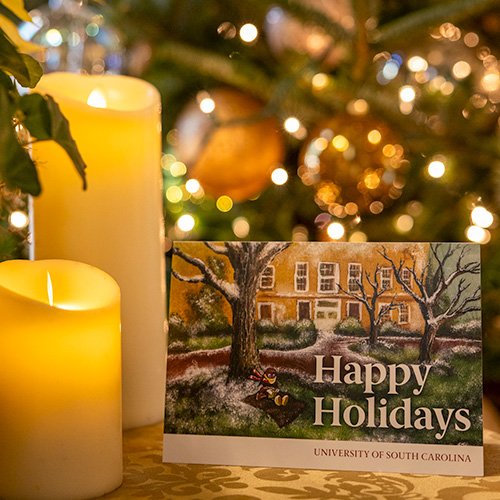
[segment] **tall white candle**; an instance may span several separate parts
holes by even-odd
[[[69,259],[85,262],[104,270],[117,280],[122,292],[123,420],[125,428],[155,423],[163,419],[163,404],[166,337],[165,332],[165,289],[160,155],[161,151],[160,100],[156,89],[145,81],[123,76],[90,76],[65,73],[52,73],[43,77],[36,90],[53,96],[70,122],[71,131],[87,164],[88,190],[83,192],[79,177],[64,151],[53,143],[34,143],[33,154],[39,168],[43,192],[34,202],[35,257]]]
[[[27,500],[32,499],[61,500],[84,499],[104,494],[118,487],[122,480],[120,314],[120,291],[115,281],[102,271],[82,263],[56,260],[42,261],[7,261],[0,264],[0,496],[4,500]]]

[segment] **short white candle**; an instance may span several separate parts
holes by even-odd
[[[63,500],[86,499],[104,494],[118,487],[122,480],[120,318],[120,291],[115,281],[105,273],[89,265],[68,261],[7,261],[0,264],[0,499],[5,500],[28,500],[32,499]]]

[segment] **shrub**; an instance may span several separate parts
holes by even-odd
[[[419,332],[407,329],[400,326],[391,321],[386,321],[381,327],[380,332],[380,336],[408,337],[420,337]]]
[[[357,318],[349,317],[344,319],[337,324],[334,329],[334,333],[338,335],[350,336],[361,337],[366,337],[367,335],[360,322]]]

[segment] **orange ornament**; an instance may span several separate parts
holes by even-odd
[[[214,101],[215,107],[211,113],[204,113],[200,108],[199,99],[189,103],[181,113],[176,123],[177,135],[177,158],[186,164],[189,177],[198,180],[207,194],[216,197],[227,195],[237,202],[246,200],[259,194],[270,183],[272,170],[284,160],[284,143],[282,131],[276,118],[272,117],[260,118],[259,114],[264,107],[260,102],[241,92],[228,88],[218,88],[203,96]]]

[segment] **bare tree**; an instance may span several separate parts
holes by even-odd
[[[355,282],[359,290],[359,294],[345,290],[338,284],[340,290],[347,295],[362,303],[367,311],[370,320],[369,343],[374,346],[377,342],[380,331],[382,317],[388,312],[399,307],[400,304],[395,302],[396,295],[394,295],[390,303],[382,305],[377,314],[377,305],[379,297],[387,290],[387,286],[382,288],[378,280],[378,276],[381,268],[377,262],[373,282],[369,273],[365,270],[364,274],[373,291],[371,299],[367,293],[361,275],[361,279],[356,279]]]
[[[431,359],[431,352],[438,328],[441,324],[473,311],[480,311],[480,287],[479,283],[473,290],[470,282],[466,284],[466,275],[478,275],[480,271],[480,262],[473,262],[463,263],[467,246],[449,244],[440,257],[438,250],[445,247],[440,244],[430,244],[431,253],[437,267],[434,276],[429,276],[432,262],[430,257],[421,271],[417,271],[416,259],[412,258],[412,267],[404,266],[404,261],[400,260],[399,266],[388,256],[384,247],[380,253],[392,266],[396,279],[403,289],[407,293],[417,302],[425,323],[424,333],[420,343],[419,358],[419,363],[429,363]],[[416,285],[415,292],[402,277],[402,269],[408,269]],[[444,292],[450,289],[454,283],[458,287],[448,305],[442,300]],[[451,265],[451,258],[455,256],[458,250],[458,254],[455,265]],[[448,270],[444,268],[447,263]]]
[[[182,281],[193,283],[204,283],[211,286],[222,294],[230,305],[232,312],[232,343],[229,366],[228,379],[245,378],[254,370],[260,367],[257,345],[257,339],[255,322],[256,304],[256,296],[258,289],[261,275],[276,256],[288,247],[292,243],[264,242],[227,242],[222,246],[207,242],[203,243],[216,254],[226,256],[234,270],[233,283],[218,277],[201,259],[186,254],[174,245],[173,254],[178,256],[201,271],[201,275],[190,277],[181,276],[176,271],[172,271],[173,276]]]

